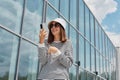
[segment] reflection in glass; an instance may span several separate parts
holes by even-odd
[[[87,80],[95,80],[95,75],[91,74],[92,73],[87,72]]]
[[[59,7],[59,2],[61,1],[57,0],[48,0],[58,11]],[[62,3],[64,2],[63,0]]]
[[[95,70],[95,51],[93,47],[91,47],[91,67],[93,73]]]
[[[90,71],[90,60],[91,62],[90,57],[90,45],[87,41],[85,44],[86,44],[86,69]]]
[[[98,73],[99,75],[100,73],[100,64],[99,66],[100,62],[99,64],[100,56],[99,54],[96,50],[96,70]]]
[[[76,60],[76,54],[77,56],[76,51],[76,44],[77,46],[76,39],[77,39],[76,35],[76,31],[71,27],[70,28],[70,41],[71,39],[73,46],[72,44],[73,48],[73,57],[75,62]]]
[[[99,28],[97,27],[99,27],[97,22],[95,21],[96,22],[95,25],[96,23],[95,28],[95,33],[96,43],[96,47],[99,51]]]
[[[69,71],[70,80],[76,80],[76,66],[72,65],[72,66]]]
[[[70,21],[76,28],[76,4],[77,6],[76,1],[78,0],[70,0]],[[73,5],[74,5],[74,6],[73,7]]]
[[[38,36],[40,28],[40,25],[42,17],[42,11],[43,3],[42,5],[43,1],[44,0],[27,0],[26,2],[26,6],[25,11],[23,25],[23,32],[22,30],[23,33],[21,34],[33,41],[38,42],[38,38],[40,38]]]
[[[14,80],[15,71],[16,59],[18,47],[18,40],[19,38],[15,36],[0,28],[0,80]]]
[[[79,4],[80,7],[79,10],[80,8],[79,12],[80,10],[79,14],[80,12],[79,17],[79,23],[80,31],[84,36],[84,5],[83,0],[78,1],[81,2]]]
[[[90,31],[89,18],[89,10],[85,5],[85,35],[90,42],[90,37],[89,33]]]
[[[7,27],[16,32],[19,33],[21,19],[22,11],[22,5],[18,2],[14,0],[0,0],[0,13],[1,11],[0,16],[0,24]]]
[[[83,70],[80,70],[79,75],[79,80],[87,80],[87,72]]]
[[[92,14],[90,14],[90,22],[91,34],[91,41],[93,45],[94,43],[94,18]]]
[[[37,47],[25,41],[23,41],[21,42],[20,55],[19,69],[19,73],[18,80],[36,80],[37,72],[38,61],[38,57],[36,56],[38,56]]]
[[[55,12],[54,9],[49,6],[47,6],[47,12],[46,17],[47,15],[46,19],[46,23],[47,24],[51,21],[52,20],[58,17],[58,13]],[[47,29],[47,25],[46,26]]]
[[[79,43],[79,47],[80,45],[79,50],[79,59],[81,63],[81,67],[85,68],[84,67],[84,62],[85,64],[84,59],[84,38],[80,36]]]
[[[68,20],[69,8],[69,1],[71,0],[64,0],[64,2],[60,0],[61,4],[60,2],[60,11],[63,16]]]

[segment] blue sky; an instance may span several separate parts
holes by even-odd
[[[93,13],[95,15],[97,19],[100,23],[107,34],[115,46],[119,46],[120,48],[120,0],[84,0],[87,4]]]
[[[107,30],[111,32],[114,32],[120,34],[120,28],[119,30],[120,26],[120,0],[116,0],[117,4],[117,10],[114,12],[110,14],[106,15],[106,17],[102,22],[103,26],[104,25],[110,26],[109,27]]]

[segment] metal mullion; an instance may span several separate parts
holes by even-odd
[[[107,49],[106,40],[106,36],[104,36],[105,38],[104,37],[105,41],[105,58],[107,58],[106,53],[107,55]],[[105,60],[105,68],[106,74],[107,72],[107,60]],[[107,74],[106,75],[107,78]]]
[[[102,34],[102,29],[101,32],[101,45],[102,43],[101,48],[101,54],[103,55],[103,39]],[[102,62],[101,67],[102,65],[102,73],[104,71],[103,64],[103,56],[102,56],[101,55]]]
[[[91,21],[90,10],[89,11],[89,31],[90,43],[91,41]],[[91,60],[92,62],[91,58],[92,60],[91,56],[92,58],[91,53],[91,43],[90,46],[90,71],[92,70],[91,63],[92,65]]]
[[[86,40],[84,40],[84,68],[86,68]],[[86,38],[85,28],[86,24],[85,26],[85,3],[84,6],[84,35]]]
[[[46,23],[46,19],[47,7],[47,0],[43,0],[43,4],[42,15],[42,23]]]
[[[96,32],[95,34],[96,29],[95,31],[96,27],[95,29],[96,25],[95,18],[94,19],[94,45],[96,48]],[[96,70],[96,49],[94,47],[94,55],[95,59],[94,57],[95,61],[95,72]]]
[[[22,38],[20,36],[18,45],[18,49],[17,53],[18,51],[17,55],[16,62],[15,75],[14,80],[18,80],[18,74],[19,70],[18,72],[19,68],[20,56],[20,51]],[[23,8],[21,21],[20,30],[20,35],[22,35],[23,23],[24,16],[25,10],[25,6],[26,2],[25,4],[26,0],[24,0],[23,3]]]
[[[104,42],[104,41],[103,38],[104,40],[103,36],[104,36],[102,31],[102,56],[104,52],[103,50]],[[102,59],[103,71],[104,73],[104,57],[102,57]]]
[[[105,45],[104,49],[105,51],[104,50],[105,54],[105,60],[106,58],[106,36],[104,34],[104,47]],[[106,59],[104,64],[105,66],[105,78],[106,76],[107,71],[106,67],[107,69],[106,64]]]
[[[108,69],[110,72],[110,65],[109,67],[110,63],[109,57],[110,51],[109,47],[108,50],[108,63],[109,69]],[[108,42],[108,47],[109,45],[109,40]]]
[[[61,11],[60,10],[61,0],[57,1],[59,2],[58,9],[59,13]],[[58,17],[60,17],[60,15],[58,13]]]
[[[79,34],[80,33],[76,34],[76,44],[77,42],[76,47],[76,60],[78,64],[79,64]],[[79,29],[79,0],[77,0],[76,3],[76,24],[78,31]],[[76,70],[77,76],[76,74],[77,79],[75,80],[79,80],[79,66],[81,65],[78,65],[77,69]],[[77,32],[76,31],[76,33],[77,33]]]
[[[86,7],[84,3],[84,37],[86,37],[86,22],[85,24],[86,20],[86,12],[85,9],[86,11],[85,7]],[[85,38],[84,41],[84,68],[86,68],[86,60],[87,62],[86,57],[86,43],[87,45]],[[87,79],[87,74],[88,73],[84,72],[85,79]],[[89,41],[87,38],[86,39]]]
[[[68,6],[69,10],[68,15],[68,23],[70,20],[70,5],[71,1],[70,3],[71,0],[69,0],[69,5]],[[68,24],[68,38],[70,38],[70,26],[69,28],[70,24]]]
[[[100,30],[98,26],[98,49],[100,50]],[[100,71],[100,73],[102,72],[100,71],[100,53],[98,55],[99,55],[99,71]],[[99,26],[99,25],[98,25]]]

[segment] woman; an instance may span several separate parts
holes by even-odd
[[[41,66],[41,68],[38,75],[38,79],[65,79],[69,80],[69,75],[68,70],[71,66],[73,62],[73,56],[72,58],[73,50],[72,45],[70,39],[69,41],[66,37],[65,31],[66,23],[63,19],[59,18],[57,18],[55,19],[50,22],[49,22],[48,26],[49,32],[48,36],[48,40],[45,40],[45,35],[46,37],[47,33],[43,28],[40,32],[39,39],[40,40],[39,45],[38,52],[39,50],[39,58]]]

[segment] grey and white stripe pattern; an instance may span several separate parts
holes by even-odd
[[[45,40],[45,47],[38,47],[39,56],[38,54],[38,56],[41,67],[41,68],[38,75],[38,79],[50,79],[48,80],[53,79],[65,79],[69,80],[69,75],[68,71],[71,66],[72,66],[73,62],[73,50],[72,45],[70,40],[68,40],[64,43],[59,42],[59,43],[54,42],[50,44],[47,43],[47,40]],[[50,46],[56,46],[54,47],[58,48],[61,53],[61,54],[56,57],[52,58],[52,56],[46,52],[48,52],[49,45]]]

